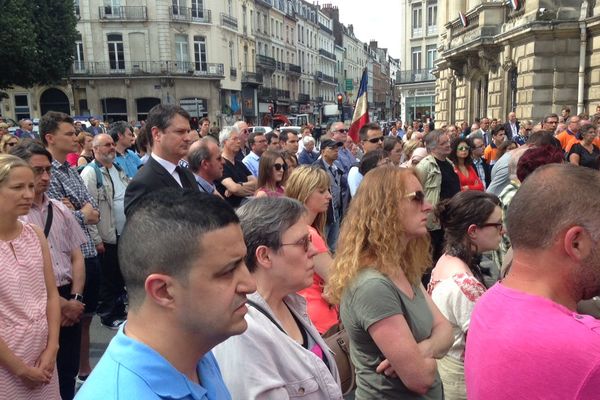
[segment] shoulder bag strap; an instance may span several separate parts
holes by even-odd
[[[256,303],[248,299],[247,302],[250,305],[255,308],[264,315],[281,331],[285,334],[287,335],[287,333],[271,315],[262,307]]]
[[[44,233],[46,238],[48,237],[51,227],[53,219],[53,209],[51,201],[49,201],[48,206],[48,213],[44,229]]]

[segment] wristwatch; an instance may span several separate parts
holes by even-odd
[[[80,293],[70,294],[70,299],[73,299],[80,302],[83,302],[83,297]]]

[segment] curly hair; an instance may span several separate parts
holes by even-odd
[[[312,193],[318,190],[329,190],[331,183],[329,176],[324,170],[316,166],[308,165],[303,165],[293,170],[285,185],[285,196],[296,199],[305,204]],[[311,226],[314,228],[323,236],[326,219],[326,213],[319,213],[316,217]]]
[[[430,240],[428,235],[416,238],[409,238],[402,222],[408,210],[403,204],[407,204],[406,194],[406,185],[411,176],[418,180],[418,176],[413,168],[404,169],[391,166],[383,166],[375,169],[365,176],[357,192],[350,205],[349,210],[343,221],[331,275],[325,290],[328,300],[333,304],[339,304],[343,293],[360,271],[366,268],[373,268],[390,277],[397,276],[400,269],[412,285],[419,284],[423,272],[431,265]]]

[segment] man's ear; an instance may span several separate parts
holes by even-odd
[[[172,308],[174,301],[174,291],[177,285],[176,281],[172,276],[161,274],[150,274],[145,281],[145,287],[146,297],[154,303],[163,307]]]
[[[581,226],[573,226],[564,233],[563,246],[565,252],[576,262],[580,262],[587,257],[592,251],[595,244],[594,243],[589,233]]]

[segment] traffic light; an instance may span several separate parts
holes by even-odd
[[[342,111],[343,97],[342,93],[337,95],[337,100],[338,110]]]
[[[269,114],[273,115],[274,109],[273,111],[273,107],[274,106],[270,105],[268,107]]]

